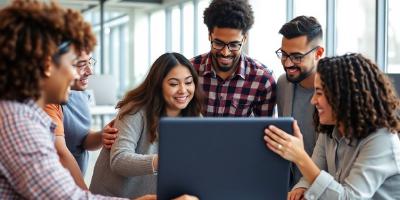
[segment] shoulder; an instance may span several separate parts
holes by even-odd
[[[246,55],[243,56],[245,65],[247,69],[246,70],[246,76],[253,76],[257,80],[268,85],[273,85],[273,87],[276,83],[275,80],[273,76],[273,71],[268,68],[267,66],[260,62],[255,59],[251,58]]]
[[[46,106],[45,104],[44,111],[49,114],[54,113],[62,113],[61,105],[57,104],[47,104]]]
[[[140,122],[145,120],[145,112],[143,108],[137,111],[132,111],[125,115],[119,120],[117,121],[122,121],[127,123],[136,122]]]
[[[376,146],[380,148],[387,147],[395,147],[399,148],[400,146],[399,140],[399,136],[400,135],[389,132],[389,130],[385,128],[381,128],[376,131],[360,141],[361,144],[365,146]]]

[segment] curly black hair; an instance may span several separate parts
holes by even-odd
[[[64,9],[54,2],[49,3],[45,3],[34,0],[15,0],[8,6],[0,9],[0,100],[15,100],[21,102],[30,99],[37,100],[40,96],[40,91],[39,80],[44,77],[45,62],[51,57],[55,63],[55,58],[66,51],[60,52],[60,46],[67,44],[72,45],[77,49],[81,49],[88,52],[92,51],[96,43],[95,35],[92,33],[91,25],[85,22],[83,18],[79,12],[69,9]]]
[[[247,0],[214,0],[210,3],[209,7],[205,9],[204,14],[204,22],[207,26],[210,34],[212,32],[214,27],[225,28],[230,28],[242,30],[245,35],[252,26],[254,22],[253,11],[251,6]]]
[[[380,128],[385,128],[394,133],[400,132],[399,101],[392,84],[390,80],[379,68],[379,67],[370,60],[359,54],[352,53],[341,56],[329,57],[321,59],[318,64],[317,71],[321,79],[323,90],[327,98],[328,102],[332,107],[336,121],[336,126],[343,125],[345,137],[351,139],[360,139],[366,137]],[[321,133],[331,134],[332,126],[321,125],[318,119],[318,115],[315,115],[314,122],[316,125],[316,130]]]
[[[279,33],[283,35],[286,38],[290,39],[295,38],[301,36],[306,36],[307,38],[307,42],[310,42],[317,39],[322,40],[323,34],[322,28],[321,25],[315,17],[310,16],[310,17],[302,15],[295,18],[284,24],[279,31]]]

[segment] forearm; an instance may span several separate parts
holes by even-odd
[[[308,183],[312,184],[317,177],[320,173],[321,170],[319,168],[307,154],[304,150],[301,154],[300,158],[298,160],[294,161],[297,166],[305,179]]]
[[[84,148],[87,150],[96,150],[102,147],[102,138],[101,131],[95,132],[90,130],[88,134],[85,139],[84,144]]]
[[[119,153],[115,156],[111,155],[110,165],[112,171],[119,174],[123,176],[137,176],[148,175],[153,174],[153,159],[154,155],[143,155],[134,153],[126,152],[122,152],[120,153]]]
[[[55,145],[60,161],[60,162],[64,168],[65,168],[69,171],[75,182],[79,187],[85,190],[89,190],[88,189],[84,181],[78,164],[72,154],[68,149],[65,144],[65,142],[64,137],[60,136],[57,136]]]

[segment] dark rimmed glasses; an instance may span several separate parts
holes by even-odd
[[[214,48],[214,49],[219,51],[223,50],[226,45],[230,51],[239,51],[241,49],[243,42],[244,38],[240,41],[242,42],[237,41],[226,43],[219,40],[212,40],[211,43],[212,48]]]
[[[310,53],[320,47],[318,45],[307,52],[303,54],[300,53],[288,54],[284,51],[280,49],[276,50],[275,52],[277,56],[281,61],[285,62],[288,58],[290,59],[292,63],[296,64],[300,64],[303,60],[305,56],[306,56]]]

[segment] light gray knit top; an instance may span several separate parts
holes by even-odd
[[[90,186],[90,191],[97,194],[130,198],[135,198],[147,194],[156,194],[156,189],[157,177],[153,175],[152,164],[153,155],[158,153],[158,141],[151,144],[145,118],[145,114],[142,110],[136,113],[131,113],[125,116],[120,120],[115,120],[115,127],[119,129],[118,137],[113,145],[111,150],[102,149],[94,168],[94,172]]]

